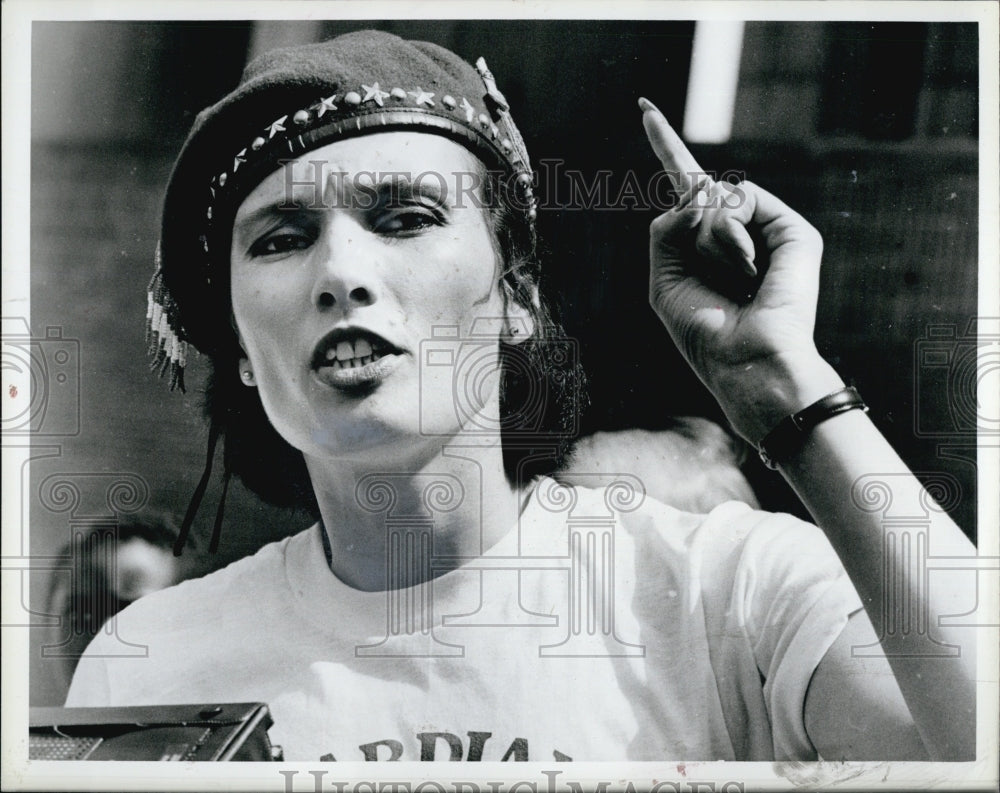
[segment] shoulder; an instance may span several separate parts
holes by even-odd
[[[656,561],[677,570],[684,569],[706,583],[714,581],[722,585],[749,571],[755,576],[777,582],[806,575],[830,578],[842,574],[842,566],[824,533],[814,525],[789,514],[763,511],[740,501],[727,501],[704,513],[687,512],[661,502],[647,494],[638,478],[621,474],[615,481],[602,481],[598,487],[564,486],[565,493],[558,493],[559,485],[549,480],[540,482],[538,498],[544,508],[563,515],[568,527],[595,525],[594,518],[603,518],[605,526],[613,527],[616,550]]]
[[[267,544],[256,552],[204,576],[186,580],[166,589],[142,597],[117,615],[120,629],[124,627],[154,628],[158,635],[167,635],[171,632],[189,630],[193,624],[213,630],[217,623],[225,622],[229,631],[241,613],[266,608],[272,600],[262,596],[286,585],[286,557],[298,546],[309,542],[312,527],[293,536]]]
[[[633,533],[649,531],[674,541],[725,546],[734,542],[743,543],[752,537],[755,543],[766,542],[785,534],[799,534],[807,538],[825,537],[818,528],[790,514],[768,512],[742,500],[727,499],[704,511],[691,511],[663,502],[647,489],[643,480],[631,474],[598,474],[590,476],[576,475],[572,482],[542,478],[538,483],[536,497],[541,507],[552,514],[564,513],[568,521],[604,516]]]
[[[113,617],[91,643],[77,666],[66,703],[72,706],[141,704],[190,701],[191,696],[212,698],[209,692],[225,689],[225,675],[230,674],[236,659],[242,656],[247,635],[261,640],[261,625],[279,624],[291,610],[286,558],[300,545],[309,543],[315,533],[308,530],[265,546],[255,553],[208,575],[144,596]]]

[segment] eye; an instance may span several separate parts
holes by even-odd
[[[409,206],[391,210],[383,210],[373,223],[372,228],[376,233],[390,235],[405,236],[418,233],[430,227],[444,225],[444,220],[439,211],[428,207]]]
[[[258,257],[276,255],[309,248],[314,238],[302,231],[282,228],[261,238],[252,245],[249,252],[251,256]]]

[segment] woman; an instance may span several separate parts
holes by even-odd
[[[653,309],[738,431],[781,469],[823,529],[730,502],[704,516],[682,513],[642,497],[641,487],[563,489],[544,476],[562,455],[579,379],[566,343],[552,328],[538,292],[530,163],[504,98],[482,60],[474,69],[443,48],[368,31],[307,47],[271,52],[249,66],[238,89],[200,115],[173,172],[164,210],[161,266],[151,288],[150,320],[160,364],[180,385],[187,340],[212,357],[211,440],[225,436],[224,467],[270,501],[314,509],[317,525],[214,574],[147,597],[120,615],[127,636],[143,636],[150,649],[146,661],[105,659],[99,638],[78,667],[67,705],[113,705],[247,700],[268,702],[276,722],[270,733],[289,759],[599,760],[968,757],[974,742],[971,643],[940,628],[939,639],[962,648],[959,656],[926,658],[909,651],[913,632],[876,633],[884,577],[880,516],[853,504],[853,483],[871,471],[920,488],[811,341],[822,241],[800,216],[756,185],[727,186],[709,181],[655,106],[639,98],[645,132],[678,194],[678,205],[652,225],[650,294]],[[945,514],[935,514],[935,551],[953,556],[972,552]],[[961,609],[907,581],[932,618]]]

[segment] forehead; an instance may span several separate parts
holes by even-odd
[[[338,140],[307,152],[295,161],[284,163],[267,177],[252,191],[251,195],[280,190],[291,184],[315,184],[321,173],[327,176],[332,173],[345,175],[356,183],[376,183],[392,179],[412,182],[431,181],[449,185],[467,174],[479,176],[484,170],[483,164],[464,146],[444,136],[420,132],[394,131],[369,134]],[[465,179],[466,184],[477,180]]]

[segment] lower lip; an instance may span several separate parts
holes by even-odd
[[[325,385],[340,389],[349,390],[374,387],[380,384],[389,376],[399,364],[402,358],[400,354],[389,353],[374,361],[359,367],[349,368],[337,368],[330,366],[326,366],[313,370],[313,376]]]

